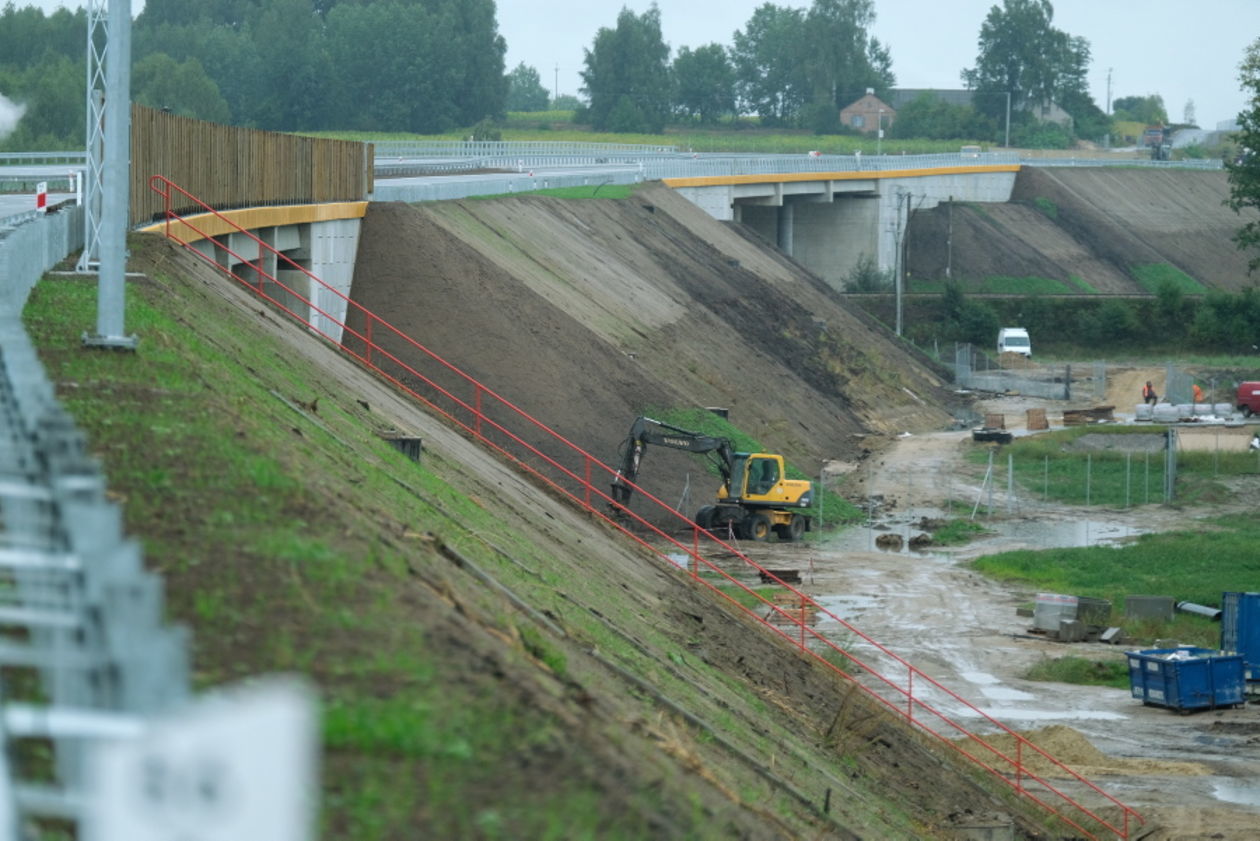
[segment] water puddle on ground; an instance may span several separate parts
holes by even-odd
[[[1001,681],[996,677],[985,672],[969,671],[961,671],[960,675],[963,679],[977,686],[980,692],[986,699],[996,702],[1013,702],[1033,700],[1035,696],[1029,693],[1002,685]]]
[[[1010,724],[1016,722],[1042,722],[1047,721],[1066,722],[1091,720],[1096,721],[1125,720],[1127,716],[1116,712],[1097,710],[1031,709],[1019,707],[998,707],[981,708],[984,713],[997,720]]]
[[[1213,785],[1213,794],[1219,800],[1232,803],[1251,806],[1260,806],[1260,784],[1253,780],[1237,779],[1222,779]]]
[[[974,521],[988,531],[964,545],[984,546],[987,553],[1021,549],[1068,548],[1118,544],[1133,539],[1145,531],[1125,524],[1103,520],[1083,519],[1061,520],[1022,516],[989,518],[981,514]],[[828,537],[825,549],[839,551],[879,551],[927,560],[949,561],[951,550],[944,547],[915,544],[931,534],[931,530],[923,526],[955,520],[970,520],[970,512],[959,510],[949,511],[933,508],[913,508],[879,518],[871,525],[855,525]]]
[[[826,595],[814,597],[815,601],[822,607],[834,616],[847,622],[854,622],[862,612],[878,605],[880,600],[876,597],[857,595]],[[819,621],[825,622],[831,620],[824,615]]]

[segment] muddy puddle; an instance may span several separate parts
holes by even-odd
[[[1216,798],[1226,802],[1255,807],[1260,807],[1260,782],[1247,779],[1231,779],[1218,780],[1213,786],[1213,793]]]
[[[969,555],[984,554],[1023,549],[1071,548],[1119,544],[1133,539],[1146,531],[1125,523],[1100,519],[1055,519],[1031,516],[995,517],[980,516],[973,520],[987,531],[961,546],[943,547],[927,543],[935,526],[953,519],[969,519],[971,512],[925,507],[916,507],[875,519],[870,525],[855,525],[828,537],[822,548],[831,551],[880,551],[945,562],[950,561],[961,552]]]

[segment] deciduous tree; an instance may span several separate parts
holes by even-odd
[[[1086,73],[1090,60],[1090,44],[1083,38],[1071,36],[1053,26],[1053,7],[1050,0],[1003,0],[1003,5],[992,7],[981,27],[978,43],[979,50],[975,67],[962,71],[964,84],[981,94],[975,101],[978,109],[995,118],[1001,117],[1006,98],[997,94],[1010,93],[1012,108],[1022,110],[1058,104],[1073,103],[1079,112],[1084,101],[1089,101]]]
[[[672,65],[676,107],[680,113],[706,123],[711,123],[735,110],[735,80],[734,71],[725,48],[719,44],[713,43],[693,50],[687,47],[681,47]]]
[[[1148,125],[1167,125],[1169,121],[1162,95],[1156,94],[1144,96],[1131,96],[1119,97],[1113,101],[1113,117],[1118,120],[1123,120],[1139,122]]]
[[[805,18],[806,71],[810,82],[812,101],[826,104],[836,111],[863,95],[869,87],[881,96],[895,83],[891,71],[891,58],[886,48],[867,34],[875,19],[873,0],[814,0]]]
[[[550,100],[548,92],[542,84],[539,73],[536,69],[521,62],[508,76],[507,110],[528,112],[546,110]]]
[[[736,75],[737,95],[744,108],[757,114],[766,125],[782,125],[794,123],[809,96],[810,88],[802,46],[806,38],[805,13],[798,9],[777,6],[768,2],[757,8],[743,30],[735,31],[732,57]]]
[[[978,139],[992,137],[997,125],[970,106],[950,104],[926,91],[898,110],[895,122],[889,132],[893,138],[964,139]]]
[[[624,132],[658,133],[663,129],[670,102],[669,49],[662,39],[659,9],[654,2],[641,16],[624,7],[619,14],[615,28],[602,27],[596,34],[591,48],[585,51],[585,69],[581,71],[583,82],[582,90],[589,98],[588,118],[596,129]]]
[[[215,122],[226,122],[229,118],[229,108],[213,80],[208,77],[197,59],[192,58],[180,63],[164,53],[154,53],[135,63],[131,82],[132,98],[135,102],[155,108],[167,108],[180,115]]]
[[[1253,214],[1260,209],[1260,37],[1247,48],[1240,69],[1239,79],[1249,98],[1243,111],[1238,117],[1239,129],[1237,141],[1242,150],[1236,160],[1227,162],[1230,191],[1228,205],[1237,212],[1248,211],[1252,218],[1233,237],[1241,250],[1260,251],[1260,223]],[[1249,270],[1253,272],[1260,266],[1260,252],[1249,260]]]

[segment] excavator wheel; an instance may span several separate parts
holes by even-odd
[[[793,542],[801,539],[806,531],[806,521],[804,516],[793,514],[788,525],[780,527],[779,534],[780,539]]]
[[[748,515],[745,519],[743,525],[743,529],[748,539],[755,541],[766,541],[771,532],[771,523],[769,517],[763,513],[757,512]]]
[[[714,518],[715,506],[707,505],[700,508],[697,512],[695,516],[694,522],[702,528],[706,530],[712,530],[714,526]]]

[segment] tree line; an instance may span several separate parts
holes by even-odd
[[[869,33],[875,19],[874,0],[813,0],[804,8],[765,2],[733,35],[732,43],[670,49],[662,37],[660,8],[654,5],[640,15],[623,8],[613,25],[598,29],[584,55],[581,92],[586,99],[552,103],[536,69],[522,64],[505,73],[506,42],[498,32],[493,0],[149,0],[133,27],[133,100],[202,119],[276,130],[443,133],[500,118],[508,111],[575,105],[577,121],[602,131],[656,133],[671,123],[711,124],[751,115],[763,126],[842,133],[838,111],[871,90],[884,99],[895,84],[891,49]],[[1054,27],[1051,0],[1004,0],[991,8],[978,33],[976,66],[960,70],[960,80],[972,93],[970,105],[949,104],[927,95],[902,107],[889,133],[895,136],[1002,141],[1009,99],[1013,144],[1062,145],[1073,138],[1105,135],[1109,119],[1090,98],[1086,84],[1089,44]],[[0,11],[0,93],[27,108],[9,148],[54,148],[82,143],[86,17],[84,11],[45,13],[9,2]],[[1035,116],[1037,107],[1053,102],[1072,115],[1071,129],[1046,124]]]
[[[1177,349],[1181,352],[1255,357],[1257,344],[1255,325],[1260,317],[1260,290],[1250,287],[1237,292],[1211,291],[1201,296],[1188,296],[1172,284],[1161,284],[1153,296],[1103,299],[1084,295],[1067,298],[1047,298],[1036,296],[982,299],[966,295],[959,284],[950,281],[940,296],[911,299],[905,306],[906,337],[923,347],[948,342],[968,342],[984,348],[993,347],[999,328],[1015,324],[1027,326],[1034,335],[1034,343],[1044,352],[1070,354],[1083,347],[1097,354]],[[866,298],[858,302],[886,323],[892,323],[892,295],[882,300]]]
[[[132,31],[132,99],[138,103],[196,118],[281,131],[314,130],[443,133],[503,112],[509,83],[504,71],[505,40],[498,34],[494,0],[202,0],[148,0]],[[84,144],[86,13],[62,9],[47,16],[35,7],[17,8],[11,1],[0,10],[0,93],[25,109],[7,147],[53,149]]]

